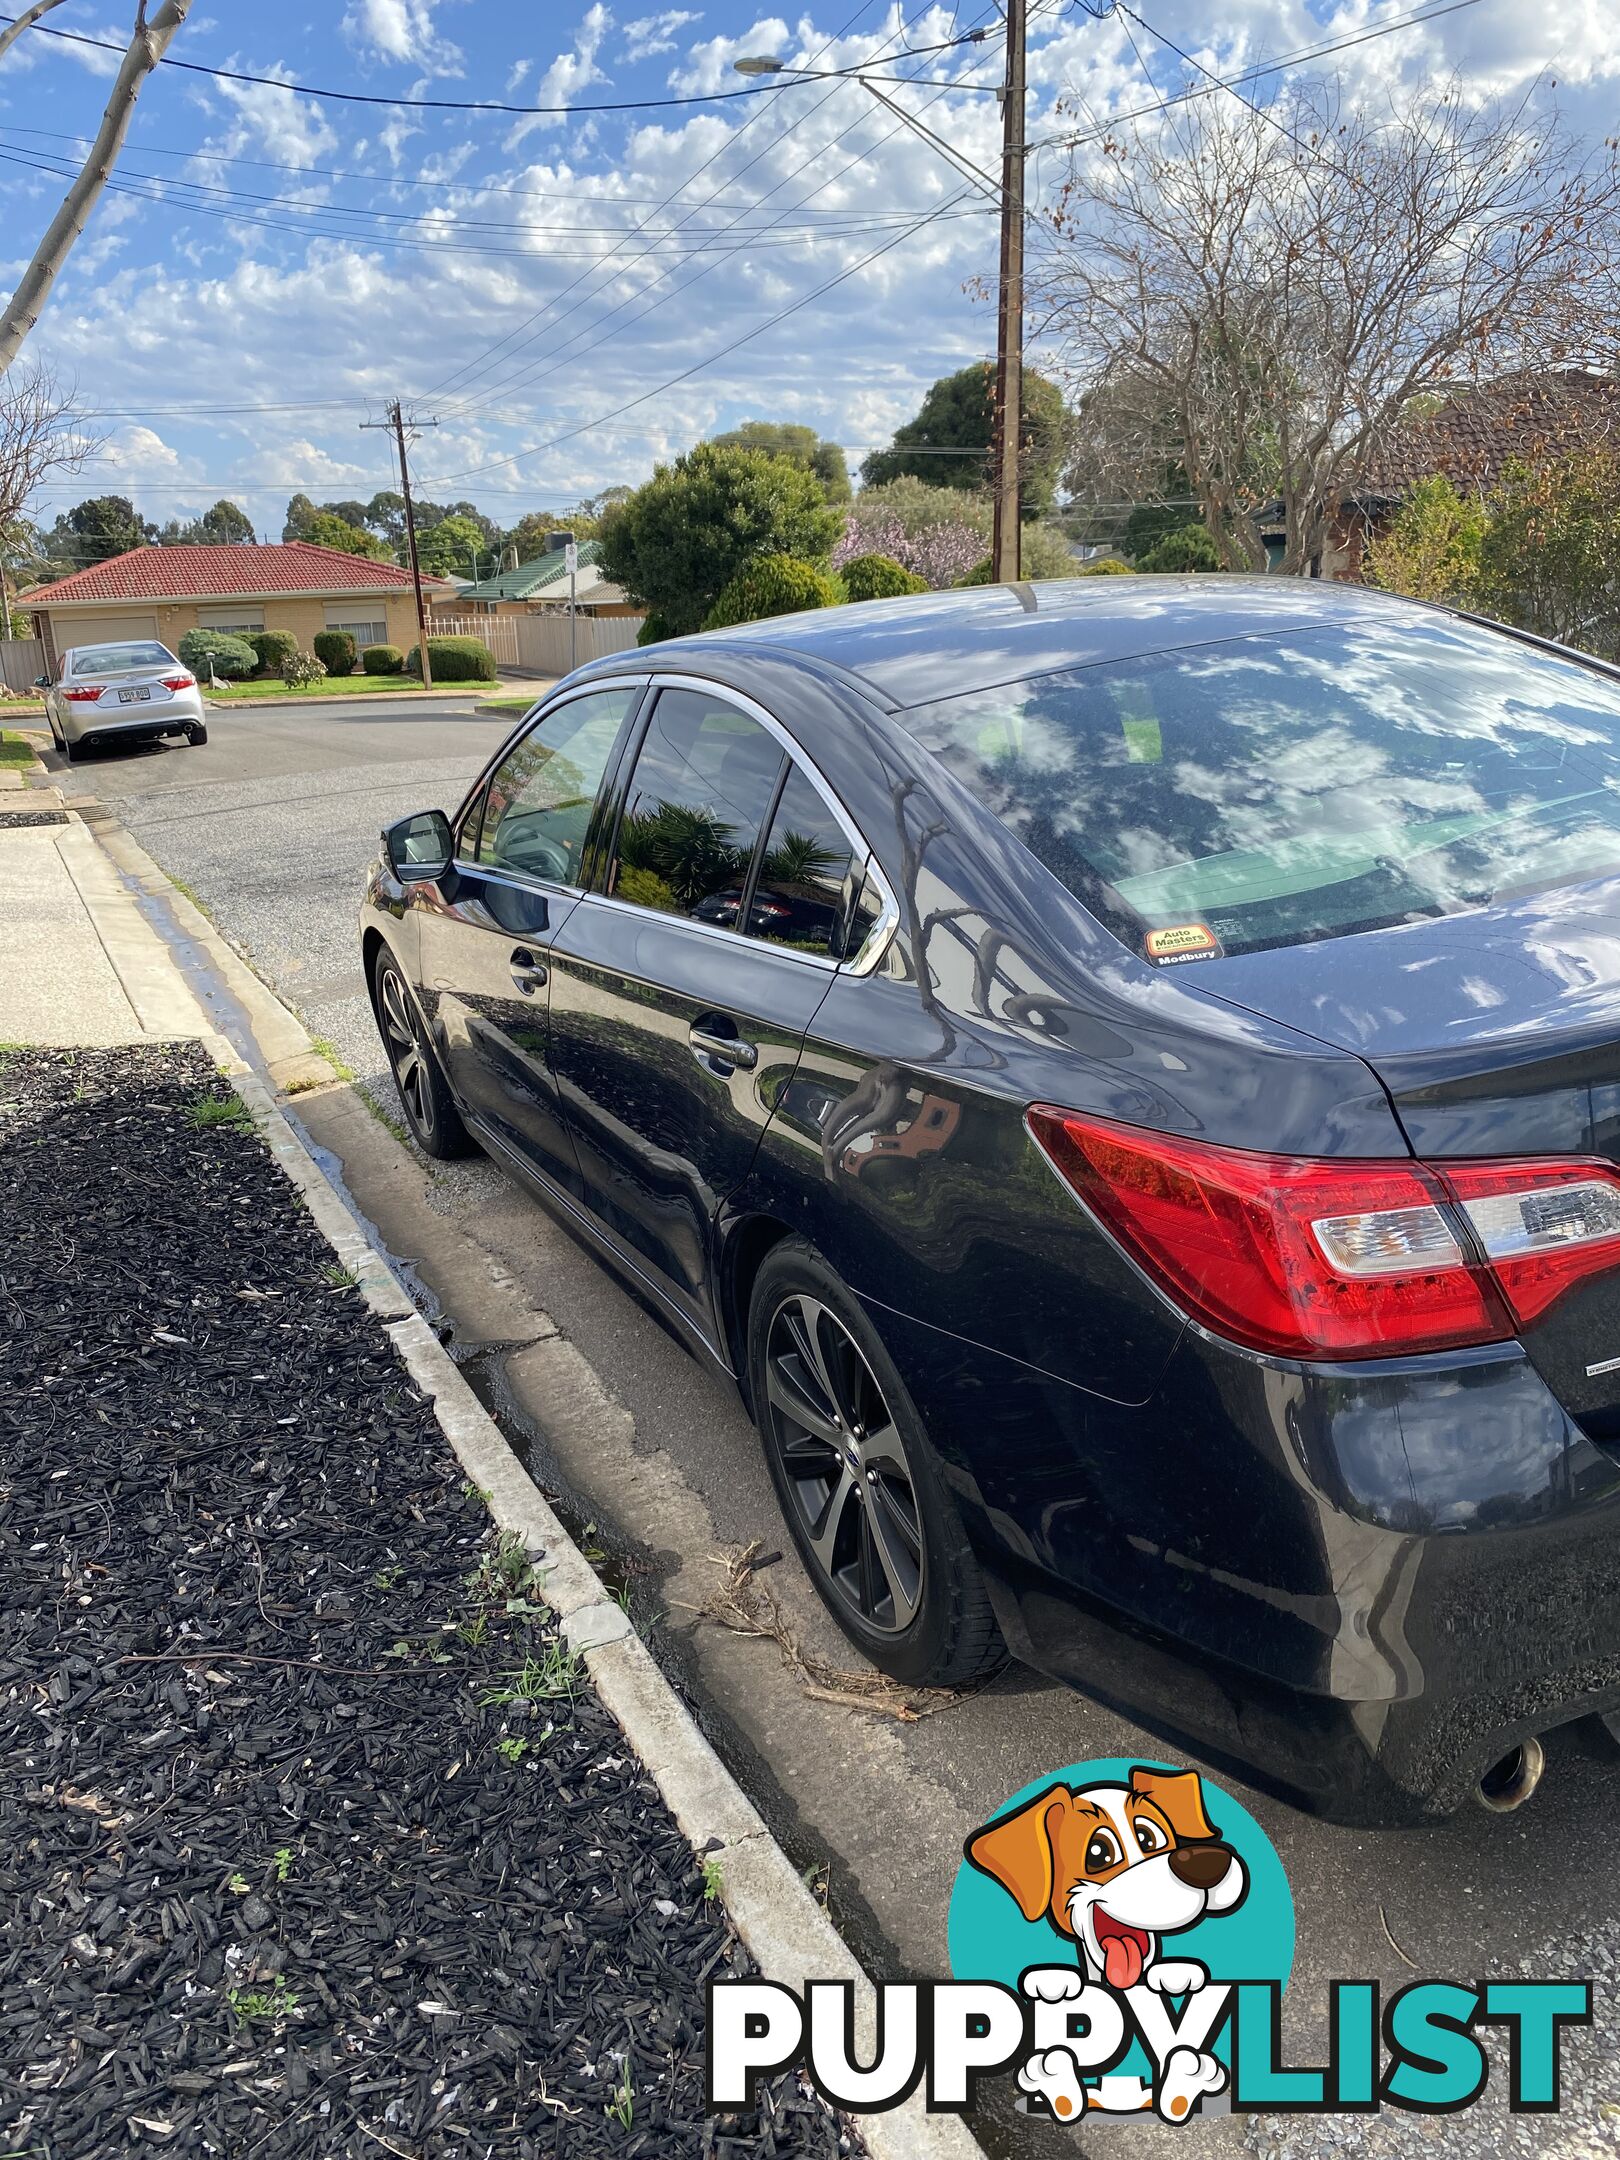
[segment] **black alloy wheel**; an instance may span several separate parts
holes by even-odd
[[[398,965],[386,950],[379,952],[374,971],[375,1008],[381,1035],[411,1135],[427,1155],[442,1159],[470,1153],[475,1146],[457,1111]]]

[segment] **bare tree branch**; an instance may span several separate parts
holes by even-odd
[[[11,531],[21,523],[36,489],[53,474],[76,472],[101,446],[102,438],[86,432],[79,422],[72,392],[64,389],[48,367],[17,367],[0,380],[0,536]]]
[[[34,22],[60,4],[62,0],[37,0],[0,31],[0,58],[4,57],[6,51]]]
[[[1075,162],[1052,239],[1030,275],[1050,328],[1062,342],[1087,427],[1073,480],[1112,495],[1194,494],[1228,568],[1264,566],[1254,511],[1280,497],[1286,536],[1283,569],[1300,574],[1321,551],[1335,507],[1420,393],[1595,355],[1606,342],[1605,284],[1616,260],[1620,170],[1613,145],[1583,169],[1555,117],[1469,106],[1454,90],[1386,111],[1353,103],[1339,83],[1297,83],[1270,109],[1207,103],[1182,115],[1183,137],[1141,119]]]
[[[145,0],[139,0],[136,22],[92,148],[0,317],[0,376],[8,370],[44,308],[55,279],[86,224],[123,147],[141,86],[161,58],[188,13],[192,0],[163,0],[148,24]],[[29,17],[10,27],[14,34]],[[45,11],[35,7],[29,16]]]

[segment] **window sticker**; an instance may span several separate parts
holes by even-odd
[[[1213,929],[1206,922],[1194,921],[1150,930],[1144,935],[1145,956],[1158,967],[1223,956],[1223,948]]]

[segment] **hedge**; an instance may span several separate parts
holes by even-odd
[[[212,672],[228,679],[242,679],[253,675],[258,665],[258,655],[246,638],[219,631],[192,629],[183,633],[179,641],[178,655],[183,663],[204,681]]]
[[[313,653],[322,661],[328,675],[342,677],[354,672],[356,657],[356,641],[350,631],[339,629],[327,629],[316,633],[312,640]]]
[[[404,657],[399,648],[387,643],[366,646],[360,655],[362,670],[367,675],[383,676],[403,673],[405,664]]]
[[[1117,557],[1101,557],[1082,564],[1075,572],[1075,576],[1084,577],[1121,574],[1133,574],[1133,566]]]
[[[845,595],[838,581],[811,562],[780,554],[758,556],[744,566],[721,592],[704,621],[704,629],[711,630],[785,614],[839,604]]]
[[[892,557],[876,552],[855,556],[843,563],[838,574],[848,600],[853,602],[921,593],[930,589],[925,579],[908,570]]]
[[[1136,568],[1143,573],[1166,573],[1217,572],[1223,567],[1214,542],[1206,528],[1195,524],[1172,531],[1137,560]]]
[[[257,656],[259,674],[267,676],[275,676],[280,674],[285,661],[299,650],[294,634],[284,629],[266,629],[245,633],[245,640],[252,648]]]
[[[492,653],[483,641],[467,636],[429,637],[427,643],[428,655],[434,682],[477,681],[496,681],[497,667]],[[403,664],[407,673],[421,674],[420,648],[413,645]]]

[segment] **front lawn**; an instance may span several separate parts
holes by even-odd
[[[11,730],[0,730],[0,769],[23,769],[33,765],[35,753],[30,743]]]
[[[375,692],[402,692],[422,689],[419,679],[409,675],[356,675],[346,677],[323,677],[292,691],[278,676],[231,683],[220,688],[204,688],[204,695],[214,703],[230,703],[287,697],[368,695]],[[446,687],[465,688],[460,684]]]

